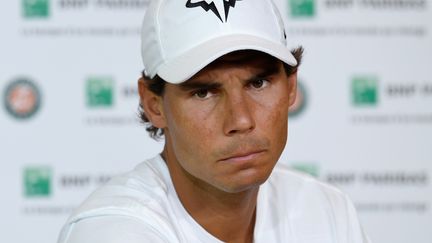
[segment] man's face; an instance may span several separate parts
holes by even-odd
[[[288,109],[295,99],[296,73],[288,77],[283,68],[282,62],[265,54],[249,51],[245,51],[225,55],[206,67],[188,81],[178,85],[167,84],[161,101],[161,105],[166,141],[166,150],[171,160],[168,164],[179,168],[169,171],[177,176],[185,177],[202,186],[215,188],[223,191],[232,193],[244,191],[260,185],[268,178],[283,150],[287,141]]]

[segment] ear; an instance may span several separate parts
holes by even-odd
[[[163,110],[163,104],[162,106],[163,99],[162,97],[152,92],[148,87],[148,81],[141,77],[138,81],[138,88],[140,99],[140,103],[147,117],[152,124],[154,126],[162,129],[166,127],[166,122]]]
[[[297,89],[297,70],[288,77],[289,87],[289,106],[292,106],[294,103],[296,99]]]

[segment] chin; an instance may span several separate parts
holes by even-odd
[[[220,187],[221,190],[230,193],[238,193],[258,188],[261,185],[267,180],[270,174],[269,172],[268,174],[260,175],[240,175],[231,183],[227,185]]]

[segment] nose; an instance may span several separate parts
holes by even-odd
[[[250,102],[244,94],[239,93],[234,95],[227,95],[225,100],[225,104],[224,115],[225,117],[223,126],[224,132],[227,136],[231,136],[237,134],[243,134],[247,133],[251,131],[255,128],[255,121],[253,115],[253,108]]]

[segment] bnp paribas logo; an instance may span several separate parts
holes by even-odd
[[[291,165],[291,168],[297,171],[298,171],[311,175],[315,177],[319,177],[319,168],[317,164],[313,163],[295,163]]]
[[[23,174],[24,190],[24,195],[27,197],[49,197],[52,191],[51,188],[51,182],[52,172],[50,167],[42,166],[33,166],[24,168]]]
[[[87,107],[111,107],[114,102],[114,97],[113,90],[114,82],[111,77],[89,77],[86,82],[86,87]]]
[[[378,79],[374,76],[357,76],[352,79],[351,89],[352,93],[352,101],[354,105],[359,106],[375,106],[378,102]]]
[[[44,18],[49,16],[50,10],[50,6],[49,1],[51,0],[21,0],[22,2],[23,16],[26,18]]]
[[[290,12],[291,16],[294,17],[313,17],[315,14],[315,0],[289,0]]]

